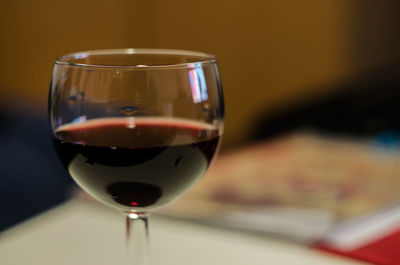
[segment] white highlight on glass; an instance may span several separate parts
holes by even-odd
[[[189,70],[189,77],[192,94],[192,96],[194,103],[199,103],[208,99],[207,88],[204,73],[202,68],[201,65],[194,65],[194,67]]]

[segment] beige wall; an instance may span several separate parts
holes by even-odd
[[[53,60],[58,55],[72,51],[105,48],[136,47],[155,47],[199,50],[216,54],[220,65],[226,99],[226,127],[225,146],[231,146],[243,141],[256,114],[262,111],[269,111],[305,96],[322,92],[317,90],[320,86],[352,75],[363,67],[351,60],[354,51],[350,19],[353,15],[353,7],[349,7],[346,0],[272,1],[248,0],[244,1],[210,0],[191,2],[180,0],[165,1],[161,0],[146,1],[130,0],[94,1],[15,0],[6,2],[1,11],[0,22],[0,93],[3,104],[19,101],[20,105],[32,105],[41,110],[46,110],[47,91]]]
[[[181,7],[186,1],[165,1],[159,0],[154,11],[156,33],[155,44],[159,46],[199,49],[214,53],[219,60],[227,104],[226,109],[227,116],[226,123],[226,144],[233,144],[240,141],[245,137],[247,128],[252,123],[255,114],[275,108],[281,104],[309,93],[317,85],[339,78],[348,72],[344,61],[345,47],[345,34],[343,30],[342,7],[338,0],[290,1],[261,1],[257,0],[237,1],[222,0],[218,1],[206,0],[183,12]]]
[[[25,0],[8,1],[1,11],[0,22],[0,33],[2,37],[0,44],[0,88],[2,99],[16,95],[25,95],[37,105],[45,105],[53,61],[57,56],[67,53],[81,50],[124,47],[148,44],[140,36],[143,27],[134,21],[136,9],[131,1],[127,0],[100,1],[96,0],[72,0],[64,1],[42,0],[35,1]]]

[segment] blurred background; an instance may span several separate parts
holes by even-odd
[[[398,15],[399,3],[395,0],[375,1],[371,0],[283,1],[203,1],[191,4],[182,0],[164,1],[157,0],[149,1],[124,0],[104,1],[81,1],[73,0],[65,2],[45,0],[33,1],[17,0],[3,3],[0,24],[1,39],[0,46],[0,82],[1,102],[3,106],[34,110],[42,115],[46,112],[47,96],[53,61],[56,57],[66,53],[84,50],[129,47],[172,48],[196,50],[216,54],[220,66],[226,100],[226,132],[224,140],[224,147],[235,146],[247,140],[260,116],[266,117],[316,95],[324,95],[339,87],[337,83],[398,63],[400,56],[400,20]]]
[[[3,160],[0,165],[0,206],[9,218],[0,225],[0,230],[68,198],[68,186],[73,185],[57,161],[47,135],[46,119],[48,90],[54,58],[67,53],[85,50],[117,48],[168,48],[194,50],[215,54],[218,60],[223,83],[226,103],[226,123],[223,150],[240,148],[255,140],[259,141],[304,127],[331,134],[364,137],[397,147],[400,129],[398,104],[400,79],[400,2],[396,0],[353,0],[262,1],[252,0],[243,1],[211,0],[192,2],[180,0],[162,1],[112,0],[61,1],[41,0],[35,1],[15,0],[2,3],[0,22],[0,107],[1,111],[0,154]],[[303,195],[310,192],[308,184],[301,183],[294,188],[303,188]],[[299,145],[305,150],[310,146],[308,140]],[[398,200],[398,196],[388,198],[385,202]],[[19,212],[20,207],[26,208],[23,213]],[[385,167],[385,162],[378,167]]]

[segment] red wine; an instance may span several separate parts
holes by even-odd
[[[216,151],[219,141],[219,131],[212,125],[180,119],[154,118],[111,118],[95,119],[80,123],[72,123],[60,127],[55,131],[53,139],[59,158],[70,174],[81,187],[98,199],[117,208],[127,211],[145,211],[165,204],[178,197],[199,179],[206,171]]]

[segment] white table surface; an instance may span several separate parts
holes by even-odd
[[[96,204],[77,200],[73,200],[0,234],[0,264],[9,265],[113,265],[125,264],[124,220],[122,215],[115,211]],[[224,264],[237,265],[249,264],[253,265],[264,264],[270,264],[279,265],[283,264],[328,265],[354,265],[363,263],[310,249],[306,247],[263,236],[259,236],[186,222],[153,216],[150,222],[151,234],[151,265],[187,264],[194,265],[220,265]]]

